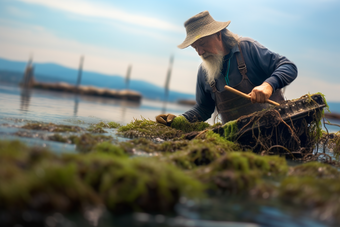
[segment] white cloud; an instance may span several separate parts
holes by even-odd
[[[80,15],[99,18],[103,18],[112,20],[116,20],[127,23],[139,26],[151,28],[176,32],[183,33],[183,28],[165,21],[160,20],[156,18],[151,17],[142,15],[136,15],[116,8],[111,5],[104,5],[97,2],[93,2],[76,0],[60,0],[56,1],[52,0],[18,0],[26,3],[42,5],[47,7],[61,10]]]
[[[164,86],[169,60],[167,57],[160,57],[146,54],[140,54],[97,46],[61,38],[56,36],[51,32],[41,28],[29,27],[19,29],[2,26],[0,26],[1,33],[0,34],[0,57],[8,59],[26,61],[31,53],[33,54],[35,62],[52,62],[73,68],[77,68],[79,63],[80,55],[85,54],[84,70],[94,71],[110,75],[116,74],[124,76],[129,64],[133,65],[131,77],[134,79],[140,79],[148,81],[160,86]],[[187,60],[182,60],[176,63],[176,56],[170,85],[170,89],[194,94],[195,90],[197,65],[195,61]]]

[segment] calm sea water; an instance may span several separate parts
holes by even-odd
[[[184,106],[172,103],[165,103],[157,101],[144,100],[139,104],[105,98],[98,98],[38,90],[22,90],[17,86],[0,85],[0,139],[20,139],[31,145],[47,146],[56,152],[74,152],[75,146],[71,145],[42,140],[38,136],[31,138],[18,137],[13,134],[21,129],[17,127],[31,121],[60,124],[79,125],[86,127],[93,123],[114,121],[124,125],[135,119],[145,118],[154,120],[155,116],[162,113],[172,113],[178,115],[188,110],[191,106]],[[295,208],[275,204],[275,200],[268,203],[249,201],[241,197],[237,198],[231,198],[227,195],[216,195],[198,203],[184,200],[178,205],[176,213],[168,216],[139,213],[124,216],[114,217],[105,213],[100,220],[99,226],[185,226],[219,227],[226,226],[233,227],[278,226],[310,226],[315,227],[328,226],[312,219],[311,215]],[[62,220],[70,226],[93,226],[87,223],[85,225],[80,215],[65,215]],[[330,103],[331,112],[340,112],[340,103]],[[340,131],[337,126],[328,126],[329,131]],[[115,136],[115,130],[110,130],[108,134]],[[117,137],[121,140],[126,140],[126,138]],[[339,124],[340,122],[333,121],[331,122]],[[213,123],[210,118],[209,123]]]

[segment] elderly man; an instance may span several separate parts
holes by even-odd
[[[284,100],[281,89],[292,82],[297,76],[297,69],[295,65],[285,57],[271,51],[254,40],[249,38],[240,38],[226,29],[230,22],[219,22],[214,20],[210,15],[208,11],[204,11],[188,19],[184,24],[187,35],[183,43],[177,47],[183,49],[189,46],[193,47],[202,59],[202,63],[199,68],[197,77],[196,94],[196,105],[190,110],[182,115],[190,122],[208,120],[216,108],[222,119],[223,124],[244,115],[267,108],[269,104],[265,103],[269,99],[279,102]],[[251,101],[223,89],[226,84],[240,91],[250,95]],[[156,116],[156,120],[161,123],[170,124],[175,116],[170,114]]]

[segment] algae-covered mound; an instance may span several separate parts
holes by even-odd
[[[196,197],[201,195],[203,187],[200,182],[189,177],[184,173],[170,165],[158,162],[149,158],[139,158],[118,160],[103,156],[101,157],[90,157],[92,162],[88,167],[93,167],[84,174],[84,180],[90,183],[93,187],[98,188],[98,192],[105,202],[106,207],[113,212],[141,211],[152,212],[166,212],[172,210],[182,195],[192,196]],[[104,162],[97,167],[93,164]]]
[[[174,141],[165,141],[161,143],[156,143],[152,141],[145,138],[140,138],[136,139],[133,139],[129,141],[119,143],[119,146],[123,148],[124,149],[126,153],[134,153],[134,151],[143,151],[148,153],[159,152],[167,152],[172,153],[179,150],[183,149],[188,146],[188,141],[184,140]]]
[[[118,128],[122,126],[118,123],[111,121],[113,122],[109,122],[107,123],[102,121],[96,124],[91,125],[87,130],[90,132],[95,133],[106,133],[108,132],[103,129],[105,128]]]
[[[151,139],[158,138],[159,138],[167,140],[168,139],[178,138],[182,136],[185,132],[164,125],[150,120],[145,119],[139,120],[135,119],[134,121],[126,125],[119,128],[118,131],[119,134],[129,138],[141,138],[139,137]]]
[[[111,142],[114,140],[113,137],[109,136],[101,135],[93,135],[89,133],[86,133],[79,136],[74,135],[67,137],[73,142],[71,143],[76,144],[77,147],[76,147],[78,151],[83,152],[89,152],[95,146],[99,143],[104,142]]]
[[[32,209],[44,211],[67,211],[76,209],[80,209],[88,205],[97,205],[101,203],[99,198],[93,190],[85,185],[79,178],[77,174],[75,165],[71,163],[62,163],[58,162],[58,158],[52,153],[45,149],[28,147],[17,141],[7,142],[9,141],[0,141],[0,175],[1,179],[0,190],[0,209],[9,211],[20,209]]]
[[[0,209],[9,211],[30,209],[43,211],[60,211],[79,210],[87,206],[94,206],[103,204],[112,212],[142,211],[147,212],[164,212],[172,210],[180,197],[185,195],[194,198],[202,194],[203,187],[201,183],[171,165],[144,158],[128,158],[120,147],[105,142],[98,144],[92,148],[91,152],[84,154],[68,154],[56,155],[46,150],[28,147],[17,141],[0,141]]]
[[[289,174],[291,176],[298,176],[302,177],[307,176],[312,176],[316,178],[336,178],[340,177],[340,175],[339,171],[335,168],[327,164],[318,162],[309,162],[304,164],[296,166],[291,168]]]
[[[224,139],[219,135],[211,131],[207,131],[201,134],[199,138],[187,142],[187,146],[183,147],[175,153],[170,154],[163,157],[163,160],[173,163],[177,166],[183,169],[192,169],[198,166],[205,165],[209,164],[220,157],[227,152],[240,151],[239,145],[230,141]]]
[[[308,211],[312,211],[313,217],[317,217],[322,220],[325,220],[329,222],[340,222],[340,204],[339,200],[340,196],[340,183],[339,178],[335,179],[329,178],[316,178],[312,176],[306,177],[289,177],[283,180],[279,189],[279,196],[282,201],[288,204],[292,204]]]
[[[338,132],[330,134],[325,134],[324,137],[326,138],[324,142],[331,151],[333,151],[335,157],[337,161],[340,161],[340,131],[338,131]]]
[[[27,124],[21,127],[22,128],[32,130],[39,130],[53,132],[80,132],[85,130],[78,126],[64,125],[60,125],[52,123],[27,123]]]
[[[228,152],[209,165],[205,167],[200,168],[195,171],[194,175],[205,182],[216,186],[223,191],[227,191],[231,193],[241,193],[251,189],[261,182],[261,178],[264,176],[283,176],[287,173],[288,167],[285,159],[277,156],[262,156],[249,152]]]
[[[83,133],[85,134],[75,135],[67,135],[55,134],[48,136],[49,140],[58,142],[75,144],[76,146],[77,151],[85,153],[90,151],[98,144],[104,142],[112,142],[116,140],[111,136],[103,135],[98,135],[87,133]]]

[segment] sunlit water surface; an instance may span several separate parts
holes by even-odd
[[[29,122],[39,122],[60,124],[77,125],[86,128],[94,123],[114,121],[123,125],[129,123],[134,119],[146,118],[154,120],[156,115],[163,113],[181,114],[191,107],[171,103],[165,103],[158,101],[144,100],[139,104],[126,101],[104,98],[80,96],[69,94],[36,90],[22,90],[18,87],[4,85],[0,85],[0,139],[19,139],[31,145],[46,146],[58,153],[63,152],[75,152],[75,145],[59,143],[40,139],[39,134],[48,134],[48,132],[37,132],[37,138],[27,138],[15,136],[14,133],[20,130],[19,126],[23,125]],[[286,207],[273,201],[267,202],[253,202],[241,197],[231,197],[227,195],[215,195],[199,202],[188,201],[184,199],[178,205],[175,213],[167,216],[153,214],[137,213],[121,216],[113,216],[105,212],[100,215],[100,219],[94,222],[86,221],[83,214],[55,214],[45,219],[48,226],[155,226],[159,227],[174,226],[231,227],[282,226],[310,226],[315,227],[328,226],[313,219],[312,215],[291,207]],[[116,137],[120,142],[128,139],[117,136],[114,128],[106,134]],[[328,126],[328,131],[333,132],[340,130],[335,126]],[[211,125],[213,122],[210,118],[208,121]]]

